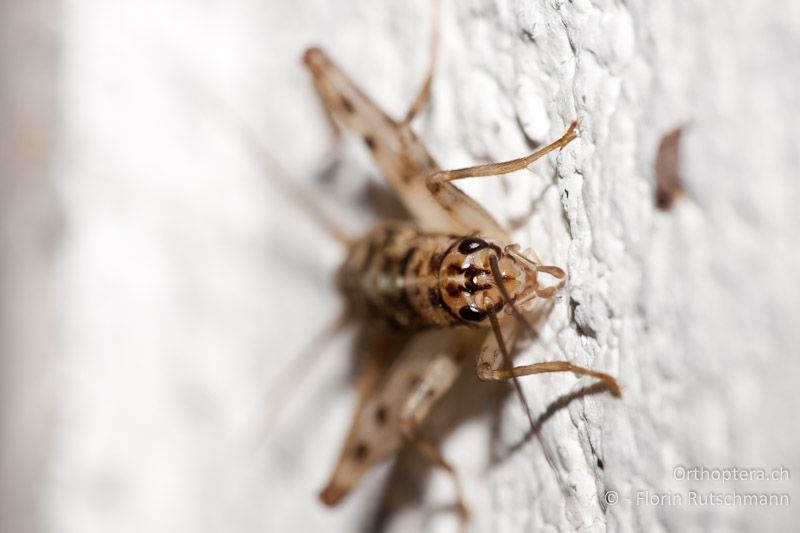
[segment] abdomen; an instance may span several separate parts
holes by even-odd
[[[439,272],[443,256],[459,241],[459,237],[449,235],[420,233],[416,226],[410,223],[394,222],[380,225],[351,246],[346,260],[339,273],[338,283],[353,311],[364,318],[380,320],[397,329],[418,329],[449,326],[463,322],[443,303],[439,286]]]

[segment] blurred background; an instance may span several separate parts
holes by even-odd
[[[363,529],[380,504],[387,466],[339,509],[324,509],[316,500],[338,453],[355,398],[348,385],[351,335],[327,342],[319,362],[278,386],[291,362],[338,314],[341,303],[330,282],[343,251],[280,193],[270,174],[302,182],[355,234],[395,207],[375,199],[377,169],[362,149],[347,141],[343,158],[334,160],[328,127],[299,58],[309,45],[322,43],[393,116],[402,114],[420,84],[428,61],[429,1],[195,1],[1,0],[0,22],[0,532],[169,532],[339,530]],[[584,121],[584,140],[558,169],[566,178],[551,186],[552,160],[534,178],[465,185],[528,245],[535,240],[557,264],[568,266],[573,283],[535,357],[568,352],[620,376],[627,397],[618,405],[591,397],[549,420],[543,431],[574,491],[565,497],[542,479],[550,473],[536,442],[499,467],[495,443],[517,443],[526,426],[517,404],[483,409],[448,440],[446,450],[466,472],[466,487],[474,502],[475,530],[528,531],[549,523],[558,530],[715,531],[793,530],[800,522],[798,509],[638,506],[628,500],[616,508],[600,502],[605,489],[667,491],[674,464],[787,468],[795,478],[753,489],[799,495],[800,437],[797,421],[800,336],[800,214],[800,14],[794,4],[748,2],[578,3],[477,1],[443,3],[442,60],[432,107],[419,129],[444,167],[515,157],[558,135],[577,114]],[[407,516],[394,517],[393,530],[456,530],[447,478],[435,474],[425,502]],[[678,157],[683,190],[672,212],[657,209],[655,160],[662,137],[677,126],[685,128]],[[526,383],[537,412],[575,385],[570,377]],[[445,510],[420,518],[419,510],[433,501]],[[490,427],[497,414],[506,428]]]
[[[344,37],[360,46],[370,38],[370,21],[358,15],[366,3],[337,6],[328,2],[89,2],[4,0],[0,5],[0,165],[0,244],[1,344],[0,531],[287,531],[308,523],[314,529],[352,523],[371,502],[335,513],[321,507],[316,497],[332,467],[354,400],[349,385],[348,337],[330,344],[318,376],[292,375],[288,390],[306,408],[263,451],[273,411],[289,407],[287,398],[269,395],[277,379],[284,380],[292,358],[341,311],[331,280],[343,251],[270,183],[270,171],[314,186],[332,151],[326,121],[300,61],[305,48],[325,37],[332,14],[353,21],[354,31]],[[359,232],[369,216],[357,201],[369,177],[364,153],[353,162],[353,179],[314,193],[340,200],[339,220]],[[427,39],[427,2],[403,10],[398,3],[380,17],[409,38]],[[403,89],[417,87],[428,57],[422,48]],[[262,164],[253,134],[284,169]],[[377,69],[378,90],[406,75],[404,71],[382,80]],[[377,39],[376,56],[392,46]],[[403,50],[389,50],[397,65]],[[305,426],[319,430],[304,438]]]

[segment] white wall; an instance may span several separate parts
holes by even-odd
[[[799,467],[796,378],[800,373],[800,246],[799,238],[800,10],[793,2],[576,2],[446,0],[442,8],[442,44],[432,106],[419,122],[419,132],[444,168],[511,158],[558,136],[576,116],[584,124],[580,139],[529,172],[464,185],[514,231],[518,241],[569,272],[571,283],[542,327],[540,339],[520,350],[518,362],[564,357],[618,376],[625,396],[589,395],[556,410],[558,399],[591,383],[562,374],[521,380],[534,412],[547,414],[540,440],[526,438],[527,422],[517,398],[467,375],[441,410],[436,427],[447,435],[443,448],[462,473],[475,531],[788,531],[798,527],[797,506],[689,505],[688,491],[787,493],[797,500]],[[30,528],[52,532],[350,530],[373,520],[389,467],[370,477],[339,509],[325,510],[315,498],[335,460],[352,409],[349,336],[333,341],[289,397],[275,397],[280,372],[337,313],[339,303],[330,281],[342,251],[281,196],[244,141],[235,113],[257,130],[271,153],[353,231],[366,230],[371,220],[361,193],[377,170],[357,143],[347,143],[333,181],[314,179],[331,148],[326,125],[299,59],[305,47],[319,43],[384,107],[398,117],[413,98],[428,62],[429,2],[351,0],[282,2],[107,2],[79,0],[58,5],[61,16],[41,19],[61,37],[54,91],[56,140],[42,194],[57,197],[56,255],[41,274],[54,327],[26,332],[50,354],[13,380],[16,388],[43,391],[38,425],[21,423],[20,408],[6,408],[4,450],[27,449],[32,468],[4,475],[4,488],[32,478]],[[434,471],[418,503],[390,515],[387,525],[392,531],[456,531],[449,481]],[[687,195],[666,212],[655,209],[654,157],[663,134],[683,125],[679,167]],[[791,480],[731,483],[676,481],[673,470],[677,467],[789,469]],[[637,505],[639,491],[682,495],[683,505]],[[41,286],[7,268],[3,286]],[[26,351],[15,344],[4,355],[5,369],[24,359]],[[260,427],[277,406],[278,423],[267,435]],[[620,495],[618,505],[606,505],[608,490]]]

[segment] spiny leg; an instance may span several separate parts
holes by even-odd
[[[432,14],[431,12],[430,61],[429,66],[424,83],[421,89],[402,122],[403,125],[409,125],[420,111],[423,109],[430,99],[433,79],[437,63],[439,34],[439,0],[432,0],[431,3]]]

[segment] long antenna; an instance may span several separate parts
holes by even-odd
[[[542,447],[545,458],[563,492],[568,491],[558,471],[550,452],[539,430],[539,426],[534,419],[525,395],[518,380],[511,357],[508,352],[496,314],[493,310],[489,310],[487,313],[502,356],[511,376],[514,387],[524,409],[530,425],[532,435],[536,437]],[[490,257],[490,266],[498,288],[503,298],[510,306],[515,317],[530,331],[535,335],[536,333],[532,326],[525,318],[513,302],[505,287],[499,267],[496,254]]]
[[[537,426],[535,422],[528,403],[513,367],[513,362],[507,350],[500,326],[496,314],[492,309],[487,312],[493,332],[497,340],[498,344],[506,365],[509,369],[514,387],[520,400],[523,405],[525,412],[530,424],[532,434],[537,435],[539,434]]]
[[[316,366],[321,357],[328,342],[346,328],[351,317],[349,309],[343,309],[335,319],[322,330],[313,336],[299,354],[289,358],[288,363],[271,376],[270,381],[271,385],[267,387],[269,401],[264,402],[265,411],[261,417],[261,422],[256,424],[253,435],[253,450],[257,451],[270,436],[276,427],[281,408],[290,404],[293,396],[298,390],[298,381],[309,376],[310,369]]]
[[[195,83],[191,85],[196,94],[210,110],[235,127],[243,138],[248,150],[253,154],[267,179],[296,204],[326,233],[344,245],[349,246],[353,239],[322,208],[319,204],[291,175],[268,149],[255,130],[230,103],[215,94],[202,90],[202,86]]]

